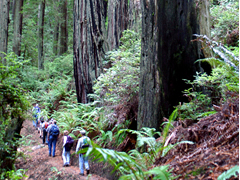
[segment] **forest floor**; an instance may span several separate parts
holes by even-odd
[[[169,165],[169,169],[173,169],[171,173],[175,176],[178,176],[178,180],[192,179],[201,180],[217,180],[219,175],[237,165],[239,165],[239,99],[238,95],[232,94],[231,96],[225,104],[221,106],[214,106],[218,113],[206,117],[195,123],[191,120],[179,121],[174,122],[174,126],[168,136],[168,144],[174,144],[181,141],[190,141],[195,143],[193,145],[187,144],[180,144],[170,151],[167,155],[156,160],[155,166],[164,165]],[[235,172],[235,177],[227,178],[228,180],[239,179],[239,174]]]
[[[48,145],[42,144],[42,140],[36,128],[32,126],[32,121],[27,120],[23,123],[23,127],[21,131],[21,135],[27,137],[27,141],[25,142],[23,146],[19,147],[18,152],[21,152],[23,155],[23,157],[17,159],[15,165],[17,169],[22,169],[27,170],[25,174],[28,176],[24,179],[31,180],[57,180],[55,179],[64,180],[74,180],[76,179],[83,180],[87,179],[92,180],[108,180],[105,178],[103,178],[95,174],[90,173],[87,177],[85,170],[85,176],[79,176],[80,171],[78,165],[78,159],[76,154],[71,159],[70,166],[66,167],[63,167],[63,162],[61,154],[62,152],[61,148],[61,144],[62,138],[59,138],[56,149],[56,153],[55,157],[48,156]],[[94,171],[93,167],[90,166],[90,171]],[[74,147],[71,151],[72,155],[74,151]]]

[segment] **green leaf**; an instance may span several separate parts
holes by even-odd
[[[239,166],[237,165],[227,171],[222,173],[218,178],[217,180],[226,180],[232,177],[232,176],[237,177],[238,177],[239,171]]]

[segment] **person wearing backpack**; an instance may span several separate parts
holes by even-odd
[[[56,120],[53,120],[53,125],[52,123],[49,127],[48,145],[49,151],[49,156],[55,157],[56,142],[57,142],[59,134],[59,129],[57,125],[56,124]]]
[[[69,132],[66,130],[64,131],[63,142],[63,148],[62,155],[63,163],[63,167],[71,165],[70,164],[70,154],[71,148],[73,145],[74,140],[70,137],[72,136],[69,136]]]
[[[48,140],[47,136],[47,132],[48,122],[45,120],[42,124],[43,138],[43,144],[45,144],[45,141],[47,145],[48,143],[48,142],[47,138]]]
[[[86,132],[87,131],[84,130],[80,131],[80,132],[82,136],[83,137],[79,138],[76,148],[76,153],[78,153],[78,151],[88,147],[90,147],[90,138],[86,136]],[[89,167],[88,158],[85,154],[86,153],[79,153],[79,161],[80,175],[83,176],[84,176],[84,166],[85,164],[85,168],[87,172],[87,176],[88,175],[90,171]]]

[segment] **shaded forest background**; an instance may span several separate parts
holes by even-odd
[[[188,139],[171,143],[168,136],[172,131],[174,122],[182,122],[191,121],[197,124],[201,119],[216,114],[229,100],[238,102],[239,82],[239,2],[228,0],[211,0],[182,2],[143,0],[122,0],[118,1],[112,0],[47,0],[39,1],[21,0],[17,1],[4,0],[0,1],[0,54],[1,62],[0,85],[1,99],[0,140],[1,147],[0,156],[1,178],[23,175],[13,167],[16,158],[20,158],[16,148],[20,145],[19,135],[24,119],[32,119],[31,114],[32,105],[38,103],[42,109],[41,116],[47,119],[53,118],[57,120],[62,132],[68,130],[73,138],[78,139],[80,129],[85,129],[95,144],[89,152],[92,156],[103,161],[110,161],[122,178],[132,178],[138,179],[159,178],[164,173],[169,179],[173,177],[166,164],[155,164],[160,162],[159,158],[166,156],[168,152],[180,144],[192,145],[194,141]],[[141,166],[138,158],[145,162]]]

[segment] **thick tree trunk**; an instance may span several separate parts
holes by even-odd
[[[0,59],[4,64],[5,62],[4,57],[6,56],[1,52],[7,53],[8,34],[8,30],[9,16],[9,0],[0,0]]]
[[[196,72],[197,68],[194,62],[200,58],[200,52],[201,48],[198,42],[190,42],[193,38],[193,34],[199,34],[199,20],[194,0],[186,1],[178,0],[174,1],[170,0],[161,0],[157,1],[151,0],[142,0],[141,3],[143,16],[142,27],[142,47],[140,83],[138,120],[138,129],[145,127],[153,127],[159,130],[163,117],[168,117],[171,113],[174,106],[178,105],[179,102],[184,101],[182,94],[182,91],[189,87],[184,83],[183,79],[188,79],[192,80]],[[202,1],[203,4],[206,1]]]
[[[199,17],[200,33],[201,35],[205,35],[210,38],[211,37],[210,24],[210,11],[209,6],[210,8],[210,4],[209,0],[205,0],[204,3],[199,3],[197,6],[198,14],[202,15],[200,16]],[[204,56],[207,57],[212,57],[213,55],[212,50],[204,43],[202,43]]]
[[[122,32],[128,28],[129,22],[129,15],[128,0],[117,0],[119,1],[113,0],[109,0],[108,3],[108,47],[109,49],[107,50],[112,50],[119,47],[119,41],[122,35]]]
[[[75,82],[77,94],[77,98],[79,103],[86,103],[90,101],[87,95],[93,92],[92,88],[94,80],[99,76],[102,71],[102,57],[104,53],[104,42],[106,33],[105,30],[106,10],[107,6],[106,1],[98,0],[74,0],[74,42],[73,46],[74,52],[74,72]]]
[[[45,0],[42,0],[42,1],[39,6],[39,10],[38,25],[39,26],[38,29],[38,69],[44,69],[44,65],[43,48],[43,40],[44,38],[43,34],[44,30],[44,23],[45,7]]]
[[[23,4],[23,0],[14,0],[13,3],[13,16],[14,30],[13,47],[13,51],[16,55],[20,56],[21,54],[21,44],[22,28],[22,22],[23,14],[21,12]]]
[[[128,29],[130,29],[136,32],[141,33],[142,25],[141,7],[140,1],[141,0],[137,0],[133,1],[130,1],[129,4],[128,13],[129,11],[128,25]]]
[[[68,49],[67,42],[68,37],[67,39],[68,34],[67,29],[67,0],[64,0],[60,6],[61,15],[60,26],[60,36],[59,51],[59,55],[60,55],[64,54]]]

